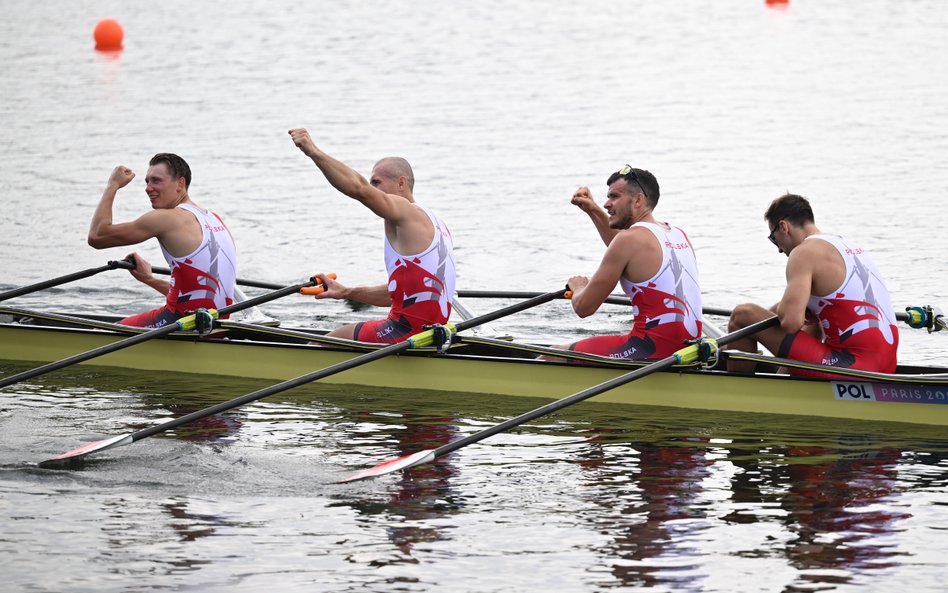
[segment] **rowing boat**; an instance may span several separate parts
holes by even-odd
[[[626,405],[642,405],[711,410],[786,414],[948,426],[948,368],[900,367],[897,374],[859,373],[837,380],[799,378],[773,372],[739,375],[720,370],[688,366],[654,374],[597,396],[595,401]],[[628,372],[635,363],[590,359],[574,364],[539,361],[532,346],[482,338],[465,339],[441,352],[435,348],[413,349],[328,377],[325,382],[397,389],[418,389],[556,399]],[[253,378],[280,381],[352,359],[377,346],[325,338],[322,332],[222,321],[216,331],[205,337],[182,331],[84,362],[88,366]],[[141,330],[116,325],[110,319],[52,314],[3,307],[0,312],[0,360],[23,363],[45,363],[115,342]]]

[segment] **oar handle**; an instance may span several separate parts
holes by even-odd
[[[300,294],[313,296],[321,294],[327,290],[326,286],[323,284],[319,284],[312,287],[305,287],[300,290]],[[334,273],[325,274],[326,277],[335,280],[338,276]]]

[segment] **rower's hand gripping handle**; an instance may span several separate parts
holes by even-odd
[[[305,287],[300,290],[300,294],[314,296],[322,293],[326,291],[326,286],[322,284],[317,285],[312,287]],[[329,273],[324,276],[335,280],[338,276],[334,273]]]

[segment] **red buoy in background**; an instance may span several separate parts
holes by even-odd
[[[121,50],[124,33],[123,29],[119,23],[113,19],[104,19],[97,24],[94,30],[94,37],[96,44],[95,49],[101,51],[112,51]]]

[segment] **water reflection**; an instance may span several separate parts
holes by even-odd
[[[820,447],[794,447],[787,450],[789,489],[780,504],[788,511],[788,529],[796,536],[787,543],[786,555],[791,564],[803,572],[801,579],[809,583],[834,583],[850,581],[854,574],[899,566],[900,554],[889,547],[886,536],[894,534],[899,528],[898,523],[912,515],[898,511],[897,466],[901,452],[893,447],[867,449],[854,454]],[[837,569],[840,573],[824,574],[826,569]],[[837,458],[822,461],[828,456]]]
[[[102,512],[98,522],[106,543],[106,548],[100,552],[102,558],[113,564],[118,557],[126,557],[132,573],[144,574],[189,572],[198,570],[212,563],[205,555],[204,548],[193,545],[201,539],[230,532],[237,528],[254,527],[249,524],[229,519],[222,515],[193,511],[194,501],[184,496],[174,496],[158,500],[137,496],[108,497],[102,501]],[[138,560],[132,561],[133,555]]]
[[[214,441],[224,444],[237,440],[247,414],[239,408],[198,419],[173,429],[175,436],[180,439],[195,442],[207,442]],[[167,421],[179,418],[221,402],[221,399],[195,399],[191,397],[182,397],[182,394],[166,393],[161,395],[151,394],[143,399],[144,408],[152,411],[155,417],[168,416],[161,421]],[[153,423],[144,423],[135,430],[147,427]]]
[[[420,544],[426,544],[448,539],[447,531],[437,525],[437,520],[457,512],[463,508],[462,497],[455,489],[451,480],[458,475],[458,469],[448,456],[434,463],[421,465],[395,474],[395,484],[385,490],[384,499],[353,497],[341,494],[334,506],[349,506],[359,513],[366,528],[371,530],[381,526],[397,552],[394,556],[374,559],[369,562],[376,566],[418,562],[413,550]],[[373,413],[363,413],[363,418],[382,430],[376,433],[387,441],[394,440],[394,447],[389,441],[382,447],[374,448],[380,451],[379,458],[397,457],[436,447],[456,439],[457,428],[455,418],[408,415],[390,415],[381,417]],[[388,425],[383,428],[378,426],[379,419],[384,419]],[[360,451],[365,449],[364,441],[360,446]]]
[[[687,428],[672,428],[676,413],[670,411],[664,427],[658,430],[647,421],[624,426],[610,423],[582,427],[583,432],[594,433],[573,459],[583,479],[582,496],[596,505],[577,516],[610,539],[596,551],[614,580],[600,587],[664,587],[692,591],[715,589],[712,576],[735,557],[753,558],[786,577],[785,591],[829,589],[844,583],[860,584],[879,571],[900,569],[909,560],[897,541],[913,515],[902,496],[907,488],[939,488],[946,472],[927,472],[907,483],[901,469],[915,446],[931,451],[931,443],[911,437],[906,441],[892,435],[911,434],[914,429],[899,430],[897,424],[882,437],[835,428],[830,423],[808,422],[804,430],[797,421],[778,424],[767,438],[746,438],[744,425],[722,428],[719,422],[694,414]]]
[[[610,543],[599,551],[616,581],[609,586],[636,587],[673,586],[677,590],[700,590],[701,571],[695,571],[694,562],[685,559],[696,557],[693,546],[694,532],[703,530],[707,511],[702,500],[703,490],[702,480],[708,477],[711,463],[701,443],[688,444],[662,443],[634,440],[606,445],[598,438],[591,441],[581,457],[580,466],[584,469],[585,487],[590,489],[600,506],[611,511],[604,517],[599,514],[602,509],[597,509],[594,519],[597,527],[612,536]],[[617,440],[614,431],[601,431],[610,434],[610,441]],[[673,562],[659,561],[660,558],[672,558]]]
[[[901,528],[900,523],[913,515],[896,510],[902,505],[898,500],[904,485],[899,479],[900,448],[864,435],[856,435],[843,432],[814,439],[817,445],[747,442],[730,447],[729,461],[738,468],[731,480],[732,500],[737,508],[723,518],[730,523],[747,524],[777,521],[784,529],[781,541],[768,546],[768,553],[781,554],[797,573],[795,582],[787,590],[809,590],[813,587],[829,587],[862,580],[871,572],[900,566],[904,559],[892,542]]]

